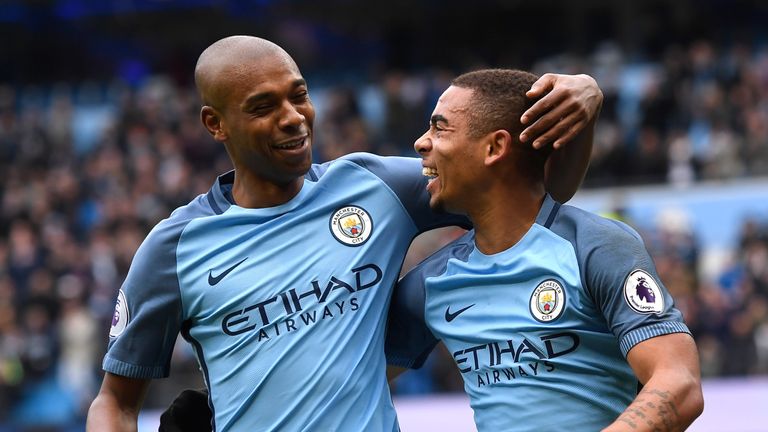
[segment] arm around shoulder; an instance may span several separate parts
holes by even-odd
[[[137,421],[139,412],[144,400],[150,380],[123,377],[106,372],[101,389],[89,408],[86,428],[87,432],[118,432],[137,431]]]
[[[586,173],[591,155],[595,126],[603,103],[603,95],[596,81],[589,75],[570,75],[544,74],[526,95],[530,98],[540,98],[522,117],[524,124],[530,124],[521,135],[521,141],[526,142],[533,140],[533,147],[540,148],[551,142],[555,150],[550,156],[546,166],[546,184],[548,192],[559,202],[566,202],[573,196],[583,180]]]
[[[552,152],[547,161],[545,168],[545,184],[547,190],[555,200],[562,203],[566,202],[572,198],[582,183],[588,168],[591,156],[594,132],[594,118],[590,123],[576,138],[573,142]]]
[[[686,333],[673,333],[645,340],[631,349],[627,356],[627,360],[644,387],[635,399],[613,423],[602,432],[641,431],[657,431],[662,432],[683,431],[702,413],[704,404],[701,384],[698,352],[692,337]]]

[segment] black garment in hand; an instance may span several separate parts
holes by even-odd
[[[188,389],[181,392],[166,410],[162,414],[160,418],[160,424],[158,432],[212,432],[211,422],[212,413],[208,404],[208,393],[207,389],[196,390]]]

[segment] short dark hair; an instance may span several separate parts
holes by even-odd
[[[463,74],[454,79],[450,84],[454,86],[473,90],[469,120],[469,135],[476,138],[495,130],[504,129],[515,135],[522,131],[520,120],[522,113],[531,106],[532,102],[524,95],[539,77],[531,73],[519,70],[507,69],[484,69]]]
[[[542,181],[544,177],[544,168],[552,147],[548,146],[541,149],[535,149],[529,144],[521,144],[517,138],[523,129],[520,119],[523,113],[536,102],[527,97],[526,93],[537,80],[538,76],[525,71],[509,69],[484,69],[463,74],[453,80],[451,84],[457,87],[469,89],[473,91],[470,101],[468,125],[469,129],[468,134],[471,138],[479,138],[490,132],[503,129],[512,135],[514,143],[512,150],[516,156],[513,159],[516,172],[522,176],[537,181]]]

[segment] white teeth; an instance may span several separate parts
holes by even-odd
[[[281,144],[277,145],[274,146],[279,149],[284,149],[295,148],[301,146],[304,142],[304,138],[302,138],[302,139]]]
[[[431,177],[437,177],[438,175],[438,171],[436,168],[428,167],[423,167],[422,169],[422,173],[424,176]]]

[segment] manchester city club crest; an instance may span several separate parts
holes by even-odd
[[[361,245],[367,241],[371,234],[373,229],[373,223],[369,214],[363,208],[356,206],[345,206],[334,212],[330,219],[330,229],[334,237],[343,244],[351,246],[357,246]]]
[[[540,283],[532,293],[530,301],[530,312],[535,319],[541,322],[549,322],[554,320],[561,316],[565,306],[565,293],[561,284],[556,279],[549,279]]]
[[[627,303],[632,309],[639,313],[661,313],[664,309],[664,297],[655,279],[645,271],[637,269],[630,273],[625,281],[624,288],[624,296]]]
[[[119,290],[110,330],[109,336],[114,338],[120,335],[125,329],[130,319],[127,301],[123,291]]]

